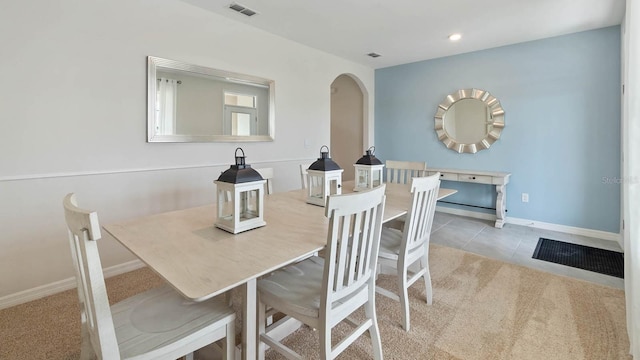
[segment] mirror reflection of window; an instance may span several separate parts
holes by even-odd
[[[225,111],[223,128],[224,134],[236,136],[248,136],[257,134],[257,105],[258,101],[257,96],[252,95],[224,92]]]
[[[225,95],[225,105],[233,105],[254,108],[256,108],[257,101],[256,96],[230,93],[225,92],[224,97]]]
[[[232,135],[237,136],[247,136],[251,135],[251,130],[250,126],[251,114],[245,113],[232,112]]]

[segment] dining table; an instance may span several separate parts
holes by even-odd
[[[264,201],[264,214],[265,226],[235,234],[216,228],[216,205],[212,204],[145,216],[104,225],[103,228],[185,298],[194,301],[204,301],[236,288],[242,289],[242,340],[241,349],[242,359],[255,359],[257,355],[257,280],[262,276],[288,265],[304,259],[322,250],[326,246],[329,221],[324,208],[306,203],[307,189],[267,194]],[[388,183],[385,190],[386,200],[382,222],[389,222],[406,214],[411,202],[410,185]],[[344,181],[342,185],[342,193],[353,192],[354,181]],[[439,200],[453,194],[456,190],[440,188],[438,195]]]

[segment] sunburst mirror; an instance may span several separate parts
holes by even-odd
[[[459,90],[447,96],[439,105],[435,117],[435,129],[439,140],[443,142],[446,147],[459,153],[475,153],[481,150],[489,148],[492,144],[500,138],[502,130],[505,126],[504,111],[499,101],[487,91],[474,88]]]

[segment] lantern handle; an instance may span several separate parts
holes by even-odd
[[[367,151],[370,151],[373,156],[375,152],[375,146],[371,146]]]
[[[327,145],[323,145],[320,149],[321,154],[322,152],[322,148],[327,148],[327,153],[329,153],[329,149]]]
[[[237,149],[236,147],[235,154],[236,166],[238,166],[243,169],[245,166],[245,157],[246,157],[243,149],[239,147]],[[242,153],[242,156],[238,156],[237,152],[239,149]]]

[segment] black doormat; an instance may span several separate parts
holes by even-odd
[[[578,268],[603,274],[614,276],[620,278],[624,278],[624,260],[623,253],[570,243],[554,240],[544,238],[540,238],[532,258]]]

